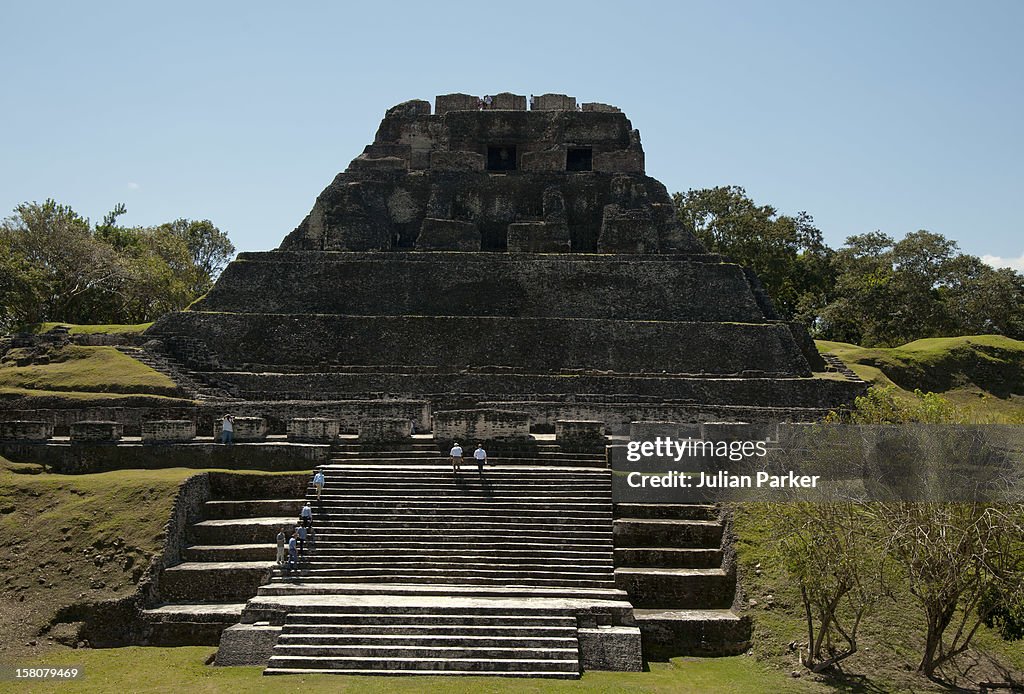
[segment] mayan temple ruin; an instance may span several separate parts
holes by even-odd
[[[528,97],[504,93],[486,99],[458,93],[402,103],[388,110],[372,142],[320,194],[306,218],[273,251],[239,253],[209,293],[186,310],[163,316],[128,353],[174,378],[190,405],[19,415],[71,439],[42,447],[11,444],[4,454],[44,461],[58,472],[175,465],[208,469],[183,483],[168,530],[164,556],[134,602],[84,622],[92,644],[218,645],[217,665],[264,665],[266,674],[308,673],[500,675],[575,678],[589,669],[642,670],[644,659],[740,654],[750,647],[751,622],[740,607],[728,512],[721,504],[630,504],[613,498],[610,448],[647,432],[672,430],[693,438],[771,433],[779,422],[812,422],[864,392],[865,383],[820,356],[803,327],[779,320],[755,275],[729,259],[709,252],[678,223],[666,186],[647,176],[639,133],[617,107],[551,94]],[[291,571],[275,562],[275,535],[294,524],[308,500],[317,539]],[[478,442],[487,447],[489,466],[452,472],[447,451],[458,440],[470,455]],[[225,412],[236,415],[236,446],[217,446],[212,439]],[[327,483],[320,498],[309,483],[313,468],[322,469]],[[282,472],[262,476],[218,470],[225,468]]]

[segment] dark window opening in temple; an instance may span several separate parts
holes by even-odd
[[[515,145],[502,145],[500,146],[488,146],[487,151],[487,169],[490,171],[512,171],[516,170],[517,153]]]
[[[592,171],[592,148],[570,148],[567,150],[566,165],[566,170],[571,172],[576,171]]]

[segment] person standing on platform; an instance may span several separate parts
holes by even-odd
[[[233,442],[233,423],[234,417],[230,414],[225,414],[222,419],[222,431],[221,435],[222,441],[225,445],[231,445]]]

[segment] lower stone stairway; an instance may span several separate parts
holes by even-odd
[[[288,614],[264,675],[321,673],[383,675],[469,675],[496,674],[525,677],[576,678],[580,670],[577,620],[572,616],[500,615],[472,613],[411,613],[400,611],[377,613],[352,613],[323,611]]]
[[[656,659],[680,656],[720,656],[741,654],[750,647],[751,621],[732,611],[736,590],[735,570],[723,552],[725,528],[719,506],[699,504],[650,504],[620,503],[615,505],[615,574],[617,586],[628,593],[642,635],[645,658]]]

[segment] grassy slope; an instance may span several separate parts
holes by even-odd
[[[32,326],[29,331],[35,333],[45,333],[62,324],[70,328],[70,334],[95,334],[99,333],[110,334],[136,334],[141,333],[152,326],[152,322],[137,324],[100,324],[94,325],[47,322]]]
[[[748,610],[754,617],[754,653],[758,661],[781,672],[800,668],[798,653],[788,650],[789,643],[805,644],[807,640],[806,624],[798,587],[789,580],[781,568],[773,563],[767,550],[773,539],[767,530],[770,526],[767,507],[760,504],[743,504],[737,508],[735,517],[740,571],[747,599],[759,603]],[[917,675],[915,671],[923,649],[924,621],[916,604],[908,594],[903,593],[882,601],[862,624],[859,639],[859,652],[842,664],[848,679],[829,683],[838,688],[851,688],[855,691],[949,691]],[[1024,679],[1024,649],[1021,642],[1005,642],[995,633],[983,627],[975,638],[973,651],[963,656],[962,665],[975,665],[966,678],[948,666],[943,672],[947,678],[958,679],[963,686],[987,678],[993,681],[1006,681],[1006,672],[1012,673],[1018,682]],[[761,574],[757,575],[755,568],[759,563]]]
[[[176,394],[176,386],[170,378],[109,346],[91,347],[69,345],[58,350],[51,358],[50,363],[24,366],[15,366],[13,361],[23,350],[11,350],[6,361],[0,364],[0,389],[11,395],[30,395],[34,392],[50,395],[54,393],[89,393],[142,394],[172,396]]]
[[[26,646],[59,608],[83,600],[101,600],[129,595],[150,560],[162,547],[164,526],[168,519],[177,487],[182,480],[198,471],[185,469],[133,470],[74,476],[41,473],[39,466],[15,464],[0,458],[0,611],[6,617],[0,621],[0,662],[9,662],[14,655],[28,656],[48,645],[44,638],[36,647]]]
[[[865,348],[841,342],[817,341],[819,351],[837,354],[858,376],[875,385],[894,386],[908,397],[914,389],[939,393],[955,404],[966,409],[976,419],[983,422],[1024,422],[1024,342],[993,335],[949,338],[933,338],[918,340],[896,348]]]

